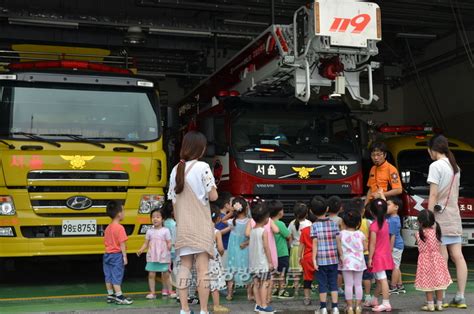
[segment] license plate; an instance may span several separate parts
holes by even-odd
[[[96,220],[63,220],[62,225],[62,235],[96,235],[97,233],[97,224]]]
[[[462,237],[462,244],[465,245],[463,244],[468,244],[468,234],[463,234]]]

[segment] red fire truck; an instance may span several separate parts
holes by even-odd
[[[307,200],[313,195],[339,195],[346,199],[363,193],[363,183],[360,154],[352,122],[350,109],[346,104],[349,99],[360,107],[370,104],[376,98],[372,89],[372,71],[378,65],[368,59],[378,53],[376,43],[381,40],[380,11],[376,4],[364,2],[345,3],[341,5],[332,1],[319,0],[296,11],[291,25],[272,25],[226,64],[188,94],[178,105],[182,133],[195,128],[207,136],[209,143],[206,159],[211,165],[219,185],[219,189],[250,198],[256,195],[266,198],[279,198],[287,206],[291,206],[295,200]],[[367,72],[368,89],[362,97],[359,78],[362,72]]]

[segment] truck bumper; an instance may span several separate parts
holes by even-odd
[[[73,255],[98,254],[104,253],[103,237],[71,238],[54,238],[32,239],[21,237],[15,237],[13,238],[0,238],[0,257],[21,257],[44,256]],[[127,253],[135,253],[143,243],[144,239],[144,235],[131,235],[127,242]]]
[[[17,257],[42,256],[101,254],[104,250],[103,232],[111,220],[105,213],[105,207],[81,211],[65,209],[46,208],[35,209],[32,205],[31,200],[44,200],[53,199],[64,200],[77,194],[77,192],[40,194],[29,193],[25,190],[9,190],[0,188],[0,195],[10,195],[14,201],[17,213],[13,216],[0,216],[0,228],[5,227],[14,228],[13,236],[5,232],[0,232],[0,257]],[[127,247],[127,252],[136,253],[144,241],[144,233],[140,233],[142,225],[150,225],[150,215],[137,213],[142,195],[164,195],[162,188],[148,188],[146,189],[130,189],[125,193],[87,193],[88,198],[101,200],[116,199],[123,200],[125,217],[121,223],[124,227],[128,236]],[[62,234],[63,220],[95,220],[97,226],[95,235],[76,235],[70,236]]]

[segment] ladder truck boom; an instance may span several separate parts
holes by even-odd
[[[189,93],[181,104],[185,106],[191,102],[209,103],[221,91],[235,90],[242,96],[262,95],[287,96],[292,95],[303,102],[308,102],[312,92],[319,94],[321,88],[334,88],[329,94],[329,98],[340,98],[348,90],[351,97],[362,105],[369,105],[377,97],[373,94],[372,71],[379,66],[377,62],[369,62],[369,58],[378,54],[376,43],[381,40],[381,18],[380,9],[376,3],[324,0],[318,0],[297,10],[294,14],[292,25],[272,25],[244,48],[238,54]],[[360,75],[363,71],[368,73],[368,95],[365,99],[361,94]]]

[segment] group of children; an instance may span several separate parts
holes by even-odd
[[[309,205],[298,201],[294,206],[294,220],[287,226],[281,220],[284,214],[283,204],[277,200],[255,200],[249,203],[242,197],[233,197],[227,193],[220,193],[219,199],[211,205],[211,217],[215,225],[215,253],[209,264],[209,277],[215,312],[229,312],[219,302],[219,292],[226,290],[226,300],[232,300],[236,286],[246,286],[248,301],[255,301],[255,312],[267,313],[274,311],[271,305],[272,297],[290,298],[299,293],[301,274],[303,278],[304,304],[310,305],[313,282],[316,278],[319,291],[320,314],[328,313],[328,292],[331,296],[331,313],[339,313],[338,298],[339,290],[343,284],[348,313],[362,313],[362,306],[371,307],[374,312],[391,311],[390,294],[405,293],[399,268],[403,251],[403,240],[400,235],[401,223],[397,213],[402,204],[397,198],[371,200],[366,206],[362,199],[354,199],[344,207],[339,197],[323,198],[315,195]],[[419,254],[415,288],[426,292],[427,302],[423,309],[427,311],[441,310],[442,294],[451,282],[446,262],[441,255],[439,248],[441,235],[432,212],[423,209],[418,218],[420,230],[417,235]],[[162,208],[153,210],[151,214],[152,227],[147,231],[144,243],[137,254],[146,253],[150,293],[146,296],[149,300],[156,298],[156,273],[162,273],[162,296],[177,297],[172,288],[171,270],[175,257],[173,245],[176,235],[176,224],[173,219],[171,203]],[[125,229],[119,223],[123,218],[123,210],[120,203],[112,202],[107,205],[107,213],[113,219],[105,232],[104,272],[108,296],[106,301],[121,304],[132,304],[132,300],[123,296],[120,286],[123,278],[124,267],[127,263]],[[430,272],[430,265],[435,261],[438,272]],[[392,271],[391,284],[387,283],[387,271]],[[293,281],[293,291],[288,290],[288,281]],[[372,280],[376,281],[375,291],[371,293]],[[382,294],[382,304],[377,302]],[[434,301],[434,291],[436,291],[436,305]],[[365,303],[361,302],[365,291]]]

